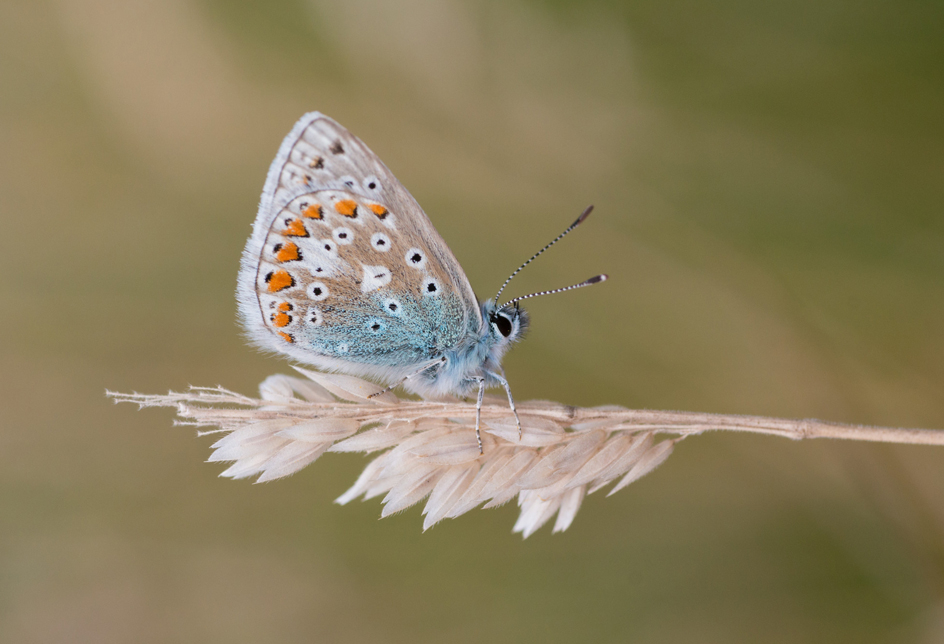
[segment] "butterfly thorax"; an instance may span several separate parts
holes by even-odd
[[[482,319],[480,327],[474,332],[467,335],[456,347],[443,351],[440,363],[432,366],[417,377],[409,379],[404,385],[408,390],[426,397],[437,397],[451,395],[465,396],[474,393],[483,379],[487,386],[497,386],[501,382],[495,377],[502,375],[501,360],[512,344],[522,338],[529,325],[529,319],[525,310],[514,307],[499,309],[491,299],[480,304]]]

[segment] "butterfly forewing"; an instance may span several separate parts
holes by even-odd
[[[253,232],[244,254],[239,283],[240,312],[255,342],[314,365],[375,375],[396,377],[456,346],[465,335],[477,332],[483,321],[470,286],[456,259],[411,195],[363,143],[331,119],[311,113],[301,119],[283,143],[269,173]]]

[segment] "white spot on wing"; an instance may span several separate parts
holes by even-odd
[[[389,298],[383,301],[383,306],[384,310],[387,314],[398,317],[401,315],[402,308],[402,304],[397,299],[393,298]]]
[[[323,323],[323,316],[320,309],[316,307],[309,307],[305,318],[307,322],[313,326],[321,326]]]
[[[313,282],[307,286],[306,292],[309,298],[314,301],[321,301],[326,299],[329,295],[329,288],[320,282]]]
[[[352,244],[354,236],[351,230],[345,227],[339,227],[333,230],[333,237],[338,244],[345,245]]]
[[[410,248],[404,256],[407,265],[418,270],[421,270],[425,268],[427,260],[426,254],[421,250],[417,248]]]
[[[375,175],[370,175],[363,180],[363,185],[364,189],[372,193],[379,191],[381,187],[379,179]]]
[[[441,287],[438,281],[432,278],[427,278],[422,282],[421,291],[424,296],[437,297],[441,291]]]
[[[371,245],[377,252],[388,252],[391,247],[391,242],[389,237],[385,234],[381,232],[376,232],[371,238]]]
[[[391,279],[391,273],[389,269],[383,266],[370,266],[364,265],[363,279],[361,285],[361,292],[367,293],[387,285]]]

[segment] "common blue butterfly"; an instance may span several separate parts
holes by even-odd
[[[318,368],[372,379],[427,397],[476,395],[479,411],[486,386],[503,386],[516,419],[515,404],[501,366],[502,356],[528,327],[528,317],[517,303],[525,298],[577,288],[605,280],[602,274],[570,287],[526,295],[499,306],[498,298],[505,286],[520,270],[589,216],[590,207],[565,231],[511,275],[494,298],[479,303],[459,263],[412,196],[365,144],[330,118],[315,112],[303,115],[284,140],[268,172],[252,234],[243,253],[237,291],[239,314],[253,343]],[[482,450],[477,416],[476,433]]]

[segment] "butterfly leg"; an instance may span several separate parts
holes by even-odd
[[[522,439],[522,429],[519,418],[509,384],[503,376],[494,372],[488,372],[488,375],[494,378],[502,385],[506,392],[510,407],[514,415],[519,436],[519,441]]]
[[[471,379],[478,382],[479,387],[476,406],[476,413],[475,432],[480,454],[484,454],[483,445],[480,433],[480,425],[481,409],[483,402],[486,383],[486,379],[482,377],[474,377]]]
[[[396,383],[387,387],[380,391],[369,395],[368,398],[372,398],[388,392],[401,385],[408,380],[408,379],[420,374],[434,366],[445,363],[447,361],[446,357],[442,357],[442,358],[423,367],[417,371],[406,376]]]

